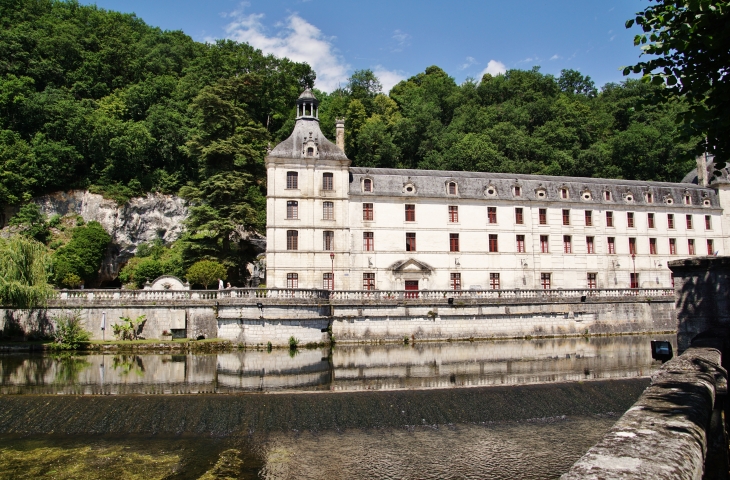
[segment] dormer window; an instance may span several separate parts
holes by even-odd
[[[654,198],[653,193],[645,193],[646,203],[650,203],[648,204],[654,203]]]
[[[684,197],[684,204],[686,205],[690,205],[692,204],[692,200],[691,195],[687,194],[685,194]]]
[[[563,199],[568,199],[569,197],[569,193],[567,188],[561,188],[560,191],[560,198]]]
[[[513,188],[513,192],[515,197],[521,197],[521,187],[519,186],[514,186]]]
[[[311,157],[314,156],[314,148],[312,147],[308,147],[306,151],[306,153],[307,157]]]
[[[456,195],[457,193],[457,186],[456,182],[449,182],[447,188],[449,196],[450,195]]]
[[[612,201],[612,193],[609,191],[605,191],[604,193],[604,197],[606,201]]]
[[[366,192],[371,192],[373,191],[373,187],[372,180],[370,179],[364,179],[363,182],[363,191]]]

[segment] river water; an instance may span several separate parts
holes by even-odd
[[[348,346],[311,350],[237,351],[213,354],[53,355],[9,354],[0,356],[0,478],[267,478],[557,478],[594,443],[638,397],[659,364],[650,359],[649,340],[671,338],[659,335],[546,340],[365,346]]]

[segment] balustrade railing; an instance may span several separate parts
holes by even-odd
[[[447,300],[452,298],[454,302],[470,299],[498,300],[503,299],[528,299],[597,298],[645,297],[652,298],[674,296],[674,289],[664,288],[615,289],[561,289],[465,290],[337,290],[333,291],[318,289],[252,288],[234,288],[222,290],[113,290],[109,289],[57,290],[55,299],[81,302],[90,301],[130,301],[134,302],[187,300],[185,301],[237,299],[245,300],[270,299],[325,299],[351,301]]]

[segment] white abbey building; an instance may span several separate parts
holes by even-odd
[[[317,100],[308,89],[298,98],[296,126],[291,136],[267,155],[267,287],[332,288],[339,290],[391,290],[641,288],[672,287],[672,280],[667,261],[695,255],[723,255],[730,247],[727,237],[730,221],[730,184],[725,174],[708,188],[702,186],[708,176],[693,172],[681,183],[470,172],[406,170],[352,167],[344,152],[344,122],[337,121],[337,146],[325,138],[319,129]]]

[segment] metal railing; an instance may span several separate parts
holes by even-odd
[[[456,301],[469,299],[486,300],[517,299],[602,298],[640,297],[670,297],[674,295],[674,290],[670,288],[604,289],[560,289],[462,290],[342,290],[267,288],[234,288],[222,290],[113,290],[107,289],[57,290],[55,300],[86,301],[130,301],[134,302],[188,300],[226,300],[287,299],[322,299],[356,301],[440,300],[454,299]]]

